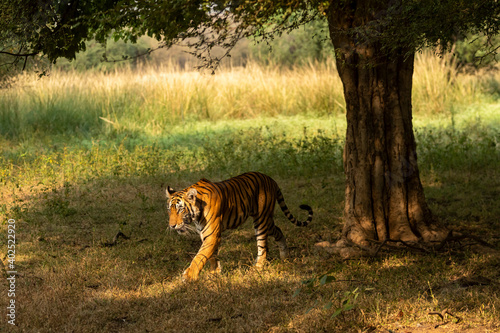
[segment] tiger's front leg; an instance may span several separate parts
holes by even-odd
[[[182,277],[184,281],[195,281],[197,280],[202,269],[208,260],[210,259],[210,262],[213,269],[214,260],[216,260],[216,256],[221,239],[219,230],[212,230],[212,229],[200,235],[203,242],[201,247],[197,254],[192,261],[190,265],[184,272]]]

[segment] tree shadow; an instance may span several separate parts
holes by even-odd
[[[337,142],[303,143],[302,150],[272,138],[263,153],[255,148],[264,139],[258,130],[251,132],[246,151],[236,151],[238,147],[225,131],[215,136],[219,141],[205,157],[207,161],[203,168],[168,173],[159,167],[149,174],[97,175],[88,179],[68,182],[24,195],[16,208],[8,213],[18,221],[19,321],[21,330],[93,332],[102,331],[230,331],[309,330],[352,331],[378,321],[365,318],[361,311],[374,314],[376,304],[393,310],[402,298],[405,311],[411,311],[411,303],[417,303],[416,307],[444,306],[458,312],[478,313],[488,297],[498,293],[498,259],[494,256],[483,256],[466,248],[437,257],[432,255],[384,254],[372,262],[358,261],[341,262],[337,279],[366,281],[362,285],[345,283],[336,285],[312,295],[292,297],[303,279],[330,271],[333,259],[324,260],[311,249],[318,238],[338,237],[337,223],[342,210],[343,176],[337,167],[326,167],[332,160],[322,157],[329,149],[337,149]],[[315,208],[315,219],[308,229],[297,229],[280,216],[278,223],[294,246],[295,262],[272,261],[268,270],[262,273],[254,273],[251,267],[256,250],[251,224],[224,236],[221,252],[227,272],[217,279],[204,274],[200,283],[183,285],[179,277],[201,245],[198,235],[184,237],[168,231],[164,194],[166,184],[183,188],[203,177],[219,180],[230,173],[237,173],[247,165],[269,168],[271,175],[287,188],[283,192],[292,211],[299,212],[294,206],[305,201]],[[443,182],[438,186],[427,186],[426,192],[433,210],[452,227],[458,226],[463,233],[473,229],[498,238],[498,231],[494,228],[498,189],[487,187],[488,179],[478,178],[475,186],[469,186],[475,175],[463,175],[469,179],[459,183]],[[330,318],[331,313],[318,306],[306,314],[317,298],[324,300],[357,286],[364,287],[363,298],[356,311],[346,315],[348,324]],[[464,286],[460,279],[482,277],[491,280],[492,284]],[[476,212],[461,208],[463,200],[473,200],[481,209]],[[188,137],[178,137],[172,142],[189,149]],[[113,240],[119,231],[131,238]],[[204,145],[215,137],[209,136],[196,144]],[[276,249],[271,248],[271,256],[278,257]],[[130,140],[128,150],[136,147]],[[496,297],[490,304],[499,304]]]

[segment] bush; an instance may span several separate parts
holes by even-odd
[[[69,60],[62,58],[58,60],[57,67],[66,70],[86,70],[90,69],[109,70],[124,67],[130,67],[134,68],[140,64],[148,60],[148,56],[136,57],[147,52],[152,45],[151,39],[145,37],[138,39],[137,44],[128,43],[121,40],[115,41],[110,38],[107,42],[106,47],[95,41],[90,41],[86,43],[86,51],[77,54],[75,60]]]
[[[471,34],[461,39],[456,42],[454,55],[456,56],[458,66],[467,69],[478,69],[482,67],[492,67],[496,65],[498,60],[496,58],[494,53],[489,52],[500,45],[500,36],[496,36],[488,40],[486,36],[482,35],[473,35]],[[484,45],[488,45],[487,49]]]
[[[250,44],[250,53],[257,62],[264,64],[275,64],[287,66],[299,65],[313,61],[323,61],[334,56],[334,49],[328,33],[328,26],[326,20],[316,20],[301,27],[284,36],[282,36],[267,43],[263,42],[256,44]]]

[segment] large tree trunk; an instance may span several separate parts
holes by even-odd
[[[428,242],[442,240],[446,235],[446,231],[436,226],[426,202],[417,164],[416,147],[412,124],[412,110],[411,99],[414,58],[412,53],[399,49],[389,51],[384,49],[373,32],[384,28],[379,23],[384,14],[384,8],[379,8],[388,5],[383,1],[333,1],[328,11],[330,33],[336,52],[338,72],[343,83],[346,103],[347,134],[344,152],[344,165],[346,181],[343,238],[361,246],[369,246],[373,240],[401,240],[407,242],[423,241]],[[363,31],[367,32],[367,27],[372,32],[363,36]],[[351,34],[352,28],[358,28],[357,32]]]

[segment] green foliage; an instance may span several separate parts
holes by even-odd
[[[500,36],[489,37],[482,34],[473,35],[469,33],[466,38],[461,39],[456,42],[454,54],[457,60],[458,65],[467,69],[472,68],[470,67],[477,69],[481,67],[493,67],[497,64],[498,60],[497,54],[492,49],[500,47]],[[484,47],[485,45],[489,45],[489,49]]]
[[[129,0],[121,1],[65,1],[47,1],[42,5],[24,1],[2,1],[0,9],[0,23],[3,28],[0,34],[1,49],[21,59],[27,55],[45,54],[52,63],[59,57],[73,59],[76,53],[86,48],[85,41],[95,39],[104,44],[111,33],[115,39],[135,42],[142,36],[147,35],[161,42],[163,46],[170,46],[182,40],[194,48],[193,53],[210,68],[215,68],[226,54],[213,57],[212,52],[216,46],[230,51],[239,40],[252,36],[259,41],[268,42],[279,36],[312,22],[305,30],[312,30],[319,36],[310,52],[317,58],[321,58],[329,49],[322,43],[325,24],[315,20],[324,15],[330,20],[335,20],[336,8],[323,1],[273,1],[245,2],[223,1],[208,2],[186,1],[173,1],[157,2]],[[499,6],[496,0],[478,1],[447,0],[438,2],[429,0],[425,1],[405,1],[388,6],[380,3],[356,3],[352,6],[363,8],[364,13],[377,12],[375,19],[363,26],[352,27],[344,32],[356,35],[359,41],[376,39],[383,43],[385,50],[401,48],[412,52],[425,46],[441,44],[444,50],[457,34],[484,32],[489,38],[499,33]],[[281,52],[279,58],[289,63],[306,48],[298,47],[305,38],[299,34],[286,37],[288,54]],[[348,3],[339,3],[342,8]]]
[[[477,171],[488,165],[493,165],[499,161],[500,155],[498,148],[500,140],[500,132],[498,129],[498,121],[488,124],[483,124],[480,119],[476,119],[475,122],[470,122],[465,129],[456,129],[451,126],[444,128],[434,128],[432,125],[422,129],[416,129],[416,137],[418,142],[419,160],[425,169],[444,170],[456,168],[461,168],[470,172]],[[441,149],[435,149],[435,147],[441,147]]]
[[[277,38],[264,42],[257,40],[255,44],[250,44],[250,50],[253,58],[259,62],[267,65],[272,64],[290,66],[305,64],[312,61],[323,61],[334,56],[333,46],[328,35],[328,24],[324,18],[319,18],[303,25],[301,28],[292,31]]]
[[[323,18],[308,23],[300,28],[266,42],[259,41],[252,37],[232,50],[230,59],[227,59],[226,63],[245,65],[250,61],[265,65],[274,65],[290,67],[301,65],[308,65],[312,62],[326,62],[333,57],[333,47],[328,35],[327,23]],[[105,48],[99,43],[94,40],[86,43],[86,50],[77,54],[75,59],[71,61],[64,59],[59,60],[55,68],[67,70],[74,69],[81,70],[92,69],[107,70],[130,66],[135,69],[139,64],[152,64],[160,67],[170,63],[178,64],[182,69],[186,63],[192,68],[201,63],[194,56],[190,55],[195,49],[176,47],[172,49],[158,49],[151,54],[147,52],[157,48],[158,44],[155,40],[145,36],[138,38],[135,44],[128,43],[109,37]],[[214,50],[214,56],[224,54],[223,50]]]
[[[57,68],[68,70],[86,70],[91,69],[106,70],[116,69],[122,67],[128,67],[135,68],[142,63],[147,62],[149,58],[148,52],[151,48],[151,42],[145,38],[139,38],[134,44],[120,40],[116,41],[110,37],[106,42],[105,48],[100,42],[92,41],[86,43],[86,51],[76,54],[75,59],[71,61],[64,59],[59,60]]]
[[[377,39],[384,44],[386,49],[406,49],[412,52],[429,46],[434,47],[438,46],[442,52],[449,50],[456,39],[457,35],[476,34],[482,32],[491,38],[500,32],[500,7],[497,1],[493,0],[484,1],[480,0],[469,1],[455,0],[438,1],[430,0],[418,1],[405,1],[400,4],[394,4],[379,10],[385,11],[384,15],[377,16],[377,23],[371,23],[358,27],[354,33],[360,33],[364,37],[372,40]],[[484,44],[483,48],[494,50],[488,44]]]
[[[25,57],[29,55],[45,54],[52,63],[59,57],[73,58],[78,51],[85,49],[85,40],[91,36],[89,30],[94,22],[86,21],[85,18],[92,18],[97,19],[96,14],[106,9],[111,3],[88,1],[84,2],[74,1],[49,1],[43,2],[21,1],[1,1],[0,6],[0,21],[2,28],[0,32],[0,47],[11,55]]]

